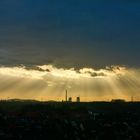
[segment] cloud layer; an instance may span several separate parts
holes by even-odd
[[[67,68],[72,67],[92,67],[93,65],[96,67],[103,67],[107,65],[127,65],[131,67],[139,67],[140,51],[140,8],[140,2],[133,1],[125,2],[112,1],[104,2],[101,0],[88,1],[82,0],[73,0],[69,1],[63,0],[43,0],[40,1],[36,0],[0,0],[0,64],[7,65],[20,65],[18,64],[32,65],[53,64],[58,66]]]
[[[48,100],[52,99],[56,100],[60,100],[64,99],[65,91],[67,88],[70,96],[74,97],[81,96],[82,100],[86,101],[97,100],[110,100],[113,98],[123,98],[127,100],[134,96],[136,100],[140,100],[140,94],[139,96],[140,88],[140,81],[138,77],[140,76],[140,69],[129,68],[120,66],[115,66],[107,67],[102,69],[86,68],[77,69],[73,68],[68,69],[62,68],[58,68],[52,65],[41,65],[43,66],[25,67],[27,66],[7,67],[0,67],[0,74],[1,78],[0,85],[0,98],[28,98],[41,100],[40,99]]]

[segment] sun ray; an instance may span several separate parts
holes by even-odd
[[[138,69],[115,66],[107,67],[103,69],[86,68],[77,69],[71,68],[70,69],[58,68],[52,65],[44,65],[40,66],[28,68],[24,66],[16,67],[0,67],[0,75],[1,79],[0,84],[0,98],[28,98],[42,100],[65,100],[65,90],[67,89],[69,94],[67,95],[75,100],[77,96],[81,97],[83,101],[108,100],[110,100],[113,98],[121,98],[129,100],[131,95],[139,97],[140,87],[140,81],[138,77],[140,76],[140,70]]]

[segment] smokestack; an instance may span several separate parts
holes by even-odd
[[[66,97],[66,103],[67,101],[67,91],[66,89],[66,94],[65,99]]]

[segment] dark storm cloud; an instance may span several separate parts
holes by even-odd
[[[139,66],[140,36],[140,2],[136,1],[126,1],[120,2],[109,1],[105,2],[101,1],[97,1],[73,0],[69,1],[59,0],[41,0],[43,1],[35,0],[11,0],[1,0],[0,3],[0,64],[5,65],[13,65],[17,64],[34,65],[48,64],[50,63],[62,67],[76,67],[93,66],[93,65],[98,67],[115,64],[116,65],[128,65],[133,67]]]

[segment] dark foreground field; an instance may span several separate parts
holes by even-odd
[[[37,140],[41,139],[45,140],[64,140],[62,139],[69,140],[140,140],[140,103],[120,102],[121,103],[102,102],[82,103],[48,102],[24,101],[18,100],[20,101],[12,101],[0,101],[0,140],[5,139],[24,140],[28,139]]]

